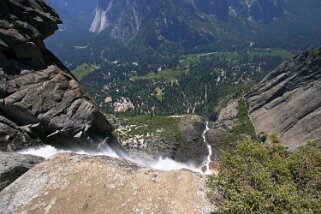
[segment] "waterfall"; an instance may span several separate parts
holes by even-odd
[[[39,156],[46,158],[49,158],[54,155],[60,153],[74,153],[93,156],[106,156],[116,158],[124,159],[138,164],[139,165],[149,167],[153,169],[165,171],[177,170],[184,169],[188,169],[195,172],[204,173],[192,163],[181,163],[171,159],[167,158],[159,157],[151,160],[147,159],[132,157],[125,153],[121,151],[117,151],[108,146],[108,144],[100,143],[98,146],[97,150],[94,150],[86,148],[81,148],[59,149],[53,146],[49,145],[44,145],[36,147],[30,147],[19,151],[19,153],[24,154],[29,154]]]
[[[210,144],[208,142],[206,138],[206,135],[209,130],[209,123],[210,122],[206,121],[206,126],[202,134],[202,137],[204,142],[207,147],[208,151],[208,157],[207,155],[206,159],[203,164],[203,167],[206,167],[206,169],[205,173],[210,173],[210,163],[212,162],[211,160],[212,152],[212,148]]]
[[[107,11],[105,11],[99,8],[96,9],[96,14],[94,19],[92,23],[90,28],[90,32],[94,33],[98,33],[98,34],[106,29],[108,26]]]

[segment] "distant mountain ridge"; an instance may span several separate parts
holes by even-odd
[[[47,40],[48,47],[72,69],[84,62],[96,63],[101,64],[107,58],[113,60],[124,58],[130,60],[134,55],[144,59],[153,57],[153,61],[160,59],[172,59],[187,52],[207,52],[227,50],[231,51],[249,48],[269,48],[284,49],[296,52],[321,46],[321,25],[316,24],[321,20],[321,2],[317,0],[233,0],[155,0],[151,1],[145,0],[79,0],[48,0],[60,15],[64,23],[60,32]]]
[[[229,0],[225,1],[213,0],[180,0],[176,1],[168,0],[156,0],[152,1],[142,0],[99,0],[96,15],[91,25],[90,32],[99,33],[105,32],[109,36],[117,39],[129,45],[137,46],[142,45],[153,48],[157,48],[165,44],[174,43],[185,48],[191,48],[196,46],[219,42],[226,40],[249,40],[258,41],[260,36],[265,33],[275,35],[277,39],[290,34],[295,37],[300,36],[304,36],[316,31],[321,32],[321,28],[311,25],[312,21],[312,17],[320,17],[321,2],[316,0],[309,0],[304,2],[297,0],[290,1],[284,0]],[[298,24],[303,22],[310,24],[303,26],[304,32],[299,29],[295,32],[294,28]],[[282,28],[284,32],[280,31]]]

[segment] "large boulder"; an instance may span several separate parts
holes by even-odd
[[[157,171],[142,167],[127,161],[106,157],[91,157],[84,155],[66,154],[59,154],[40,164],[30,170],[0,193],[0,213],[96,213],[108,213],[112,214],[125,213],[194,213],[210,213],[213,208],[207,199],[206,194],[207,190],[206,183],[206,177],[197,173],[186,170],[176,171]]]
[[[79,83],[57,58],[46,49],[43,40],[52,34],[58,29],[57,24],[61,23],[57,14],[42,0],[5,0],[0,2],[0,108],[0,150],[11,151],[37,144],[45,143],[65,146],[78,144],[85,145],[93,145],[103,142],[116,142],[112,136],[112,127],[98,107]]]
[[[43,161],[44,159],[45,158],[30,155],[26,155],[15,153],[10,153],[0,152],[0,191],[13,182],[19,177],[37,164]]]
[[[311,51],[302,54],[283,64],[261,81],[246,97],[250,107],[250,115],[256,130],[257,134],[265,133],[269,135],[273,133],[277,134],[280,138],[281,142],[291,150],[294,150],[309,141],[321,141],[321,98],[320,94],[321,90],[321,56],[320,51]]]

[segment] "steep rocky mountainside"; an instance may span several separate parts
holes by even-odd
[[[275,133],[280,137],[281,142],[291,150],[296,149],[304,143],[314,140],[321,141],[321,99],[320,95],[321,87],[321,50],[313,50],[302,54],[283,64],[277,69],[261,81],[246,97],[250,107],[250,115],[255,126],[257,134],[264,133],[270,134]]]
[[[82,155],[70,154],[59,154],[40,164],[29,171],[0,193],[0,213],[19,213],[23,212],[30,213],[70,213],[142,213],[209,213],[214,209],[207,200],[206,193],[208,191],[206,185],[206,177],[188,170],[161,172],[145,168],[129,162],[106,157],[90,157]]]
[[[106,31],[109,36],[120,40],[132,46],[138,47],[142,45],[148,47],[157,48],[163,45],[172,43],[184,48],[190,48],[201,45],[204,45],[216,42],[242,40],[243,45],[247,39],[257,43],[262,40],[262,36],[267,41],[271,39],[265,36],[270,33],[275,36],[274,40],[276,41],[280,38],[286,42],[284,35],[293,34],[295,37],[309,35],[307,32],[317,32],[318,27],[307,24],[320,15],[318,11],[321,7],[320,1],[314,0],[310,0],[303,2],[299,0],[288,1],[284,0],[229,0],[225,1],[213,0],[181,0],[177,1],[167,0],[157,0],[153,1],[143,0],[99,0],[96,16],[91,26],[91,31],[97,33]],[[307,23],[301,27],[306,27],[305,31],[295,30],[291,27],[297,27],[297,23]],[[283,25],[288,29],[280,35],[280,30]]]
[[[208,154],[207,148],[202,138],[202,133],[205,128],[205,119],[197,115],[178,115],[169,117],[155,116],[153,117],[147,116],[125,117],[115,118],[115,130],[114,132],[119,142],[123,147],[131,156],[154,160],[160,157],[168,157],[179,162],[191,162],[197,166],[201,166]],[[110,118],[109,121],[113,121]]]
[[[45,47],[43,40],[55,32],[61,22],[56,12],[41,0],[6,0],[0,2],[0,13],[1,17],[0,24],[0,150],[9,151],[41,143],[46,143],[66,146],[72,144],[90,144],[94,142],[113,141],[111,134],[112,128],[103,114],[82,87],[62,64],[59,60],[54,57]]]
[[[224,50],[237,50],[250,47],[263,48],[280,48],[290,50],[300,50],[320,46],[321,27],[315,24],[321,19],[320,11],[321,5],[320,0],[309,0],[305,1],[299,0],[228,0],[224,1],[218,0],[156,0],[152,1],[146,0],[97,0],[93,1],[57,0],[51,0],[48,2],[60,12],[66,26],[53,37],[47,40],[48,47],[62,59],[67,61],[70,66],[76,66],[84,62],[101,63],[107,58],[134,58],[139,52],[139,58],[143,57],[145,61],[152,57],[154,62],[164,58],[170,58],[183,52],[198,51],[198,52]],[[94,2],[98,3],[96,10],[93,6]],[[79,64],[79,58],[84,59]]]

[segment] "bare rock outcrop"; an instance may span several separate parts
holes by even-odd
[[[177,122],[179,129],[184,140],[184,142],[179,145],[176,152],[177,160],[184,162],[193,161],[197,165],[202,165],[208,154],[208,150],[206,145],[203,140],[202,135],[203,130],[204,131],[205,127],[205,123],[204,118],[197,115],[180,115],[176,116],[172,116]]]
[[[31,169],[12,184],[3,190],[0,194],[0,213],[108,213],[112,214],[125,213],[182,213],[186,214],[191,213],[210,213],[213,209],[212,205],[208,202],[206,195],[206,177],[202,175],[187,170],[173,171],[157,171],[142,167],[127,161],[106,157],[91,157],[84,155],[68,154],[66,153],[57,155]]]
[[[311,51],[302,54],[283,64],[265,78],[249,93],[245,96],[250,107],[250,115],[256,130],[257,134],[264,133],[270,134],[275,133],[280,137],[281,142],[291,150],[295,149],[309,141],[320,141],[321,139],[321,84],[321,56],[320,51]]]
[[[16,153],[12,153],[0,152],[0,191],[13,182],[19,177],[37,164],[43,161],[44,159],[45,158],[29,155],[25,155]]]
[[[112,127],[106,119],[104,115],[82,87],[56,57],[46,49],[43,40],[55,32],[61,22],[55,11],[42,0],[2,0],[0,4],[0,125],[0,151],[10,151],[41,143],[60,145],[89,144],[93,146],[93,142],[114,142],[112,135]]]

